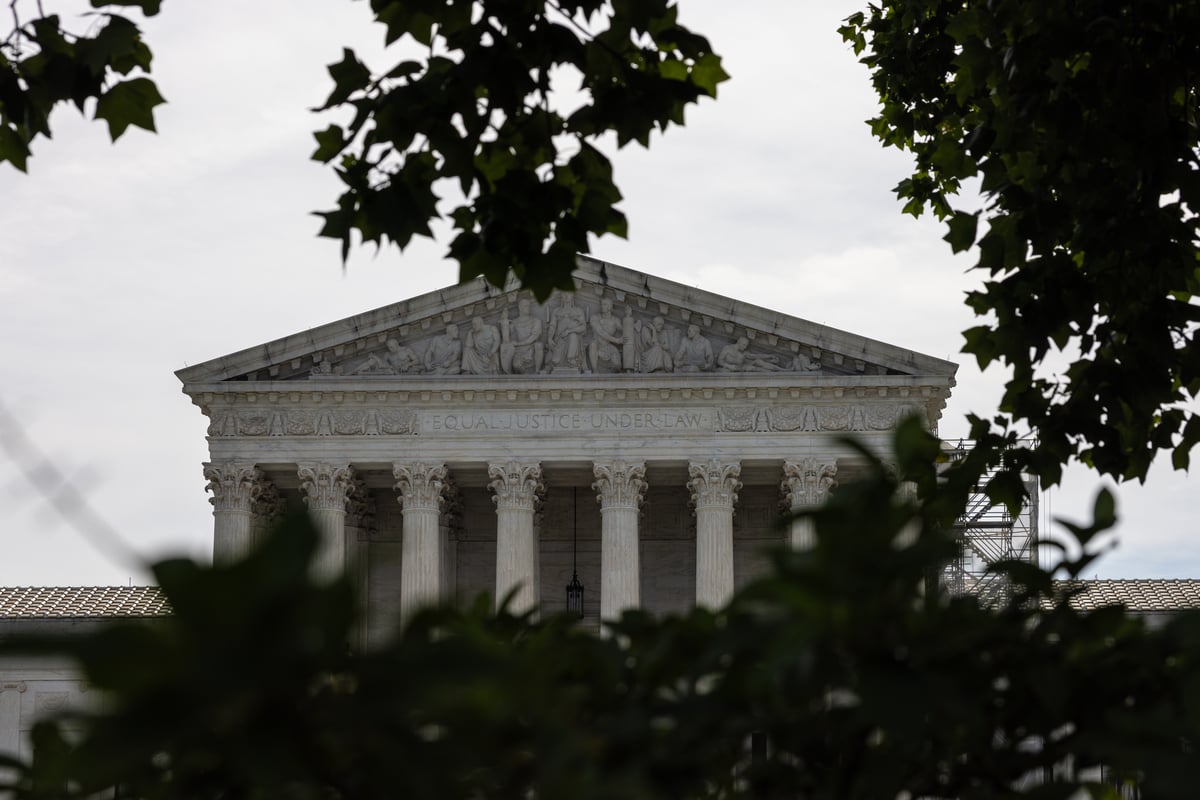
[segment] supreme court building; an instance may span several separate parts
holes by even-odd
[[[839,439],[850,433],[883,452],[899,419],[918,413],[933,430],[955,380],[952,363],[600,261],[580,258],[575,293],[556,293],[543,305],[519,289],[498,290],[477,279],[180,370],[184,390],[208,418],[209,461],[203,466],[214,508],[214,559],[233,559],[248,548],[289,498],[305,502],[323,534],[316,570],[328,576],[347,569],[364,592],[372,629],[379,632],[425,602],[509,596],[515,609],[561,610],[574,570],[585,587],[584,612],[592,625],[635,605],[657,613],[722,604],[734,590],[765,568],[764,546],[790,538],[799,547],[810,534],[800,522],[785,532],[774,526],[781,510],[817,504],[853,468]]]

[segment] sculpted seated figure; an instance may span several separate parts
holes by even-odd
[[[481,317],[477,316],[472,319],[472,328],[467,334],[462,357],[462,372],[470,374],[497,374],[499,367],[500,334],[496,326],[486,325]]]
[[[367,360],[355,370],[356,374],[368,373],[385,374],[404,374],[419,371],[422,365],[421,361],[412,349],[402,345],[394,338],[389,338],[386,343],[387,352],[381,356],[376,354],[370,355]]]
[[[747,354],[749,339],[743,336],[738,339],[736,343],[725,346],[721,351],[717,359],[718,368],[729,371],[780,371],[784,369],[772,360],[771,356],[760,356]]]
[[[501,365],[504,372],[511,374],[533,374],[541,371],[544,359],[544,346],[541,341],[544,328],[542,320],[531,314],[531,302],[523,297],[518,303],[518,316],[510,322],[507,317],[507,310],[502,323]]]
[[[622,321],[613,314],[613,302],[605,297],[600,304],[600,313],[592,318],[591,325],[593,340],[588,348],[589,358],[594,372],[620,372],[622,368],[622,350],[624,342]]]
[[[653,319],[652,325],[643,326],[640,335],[642,346],[640,358],[640,370],[645,373],[673,371],[673,361],[671,353],[670,332],[666,327],[664,317],[658,316]]]
[[[460,374],[462,365],[462,343],[458,336],[457,324],[447,324],[444,335],[434,338],[425,355],[425,365],[426,371],[432,374]]]
[[[582,338],[587,328],[586,317],[583,309],[575,305],[573,294],[563,293],[559,304],[551,316],[548,335],[550,364],[554,369],[584,370]]]
[[[713,368],[714,360],[711,345],[707,339],[701,335],[698,325],[693,324],[688,326],[686,338],[681,341],[674,357],[675,363],[675,371],[680,372],[689,372],[708,371]]]

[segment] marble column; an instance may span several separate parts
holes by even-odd
[[[215,564],[225,564],[243,557],[251,548],[254,523],[253,504],[263,488],[263,473],[253,463],[205,463],[203,475],[208,481],[208,490],[214,495],[210,500],[214,508],[214,540],[213,559]]]
[[[539,543],[535,523],[535,508],[539,496],[544,490],[540,463],[509,462],[489,464],[488,472],[497,514],[497,539],[495,599],[497,606],[512,592],[513,596],[509,609],[515,615],[536,609],[540,596],[538,577]]]
[[[359,613],[357,624],[352,637],[352,644],[360,651],[367,642],[368,614],[368,553],[371,531],[374,526],[375,500],[361,479],[354,479],[354,486],[346,505],[345,534],[345,570],[355,590]]]
[[[401,588],[401,617],[407,621],[421,607],[440,603],[446,599],[446,550],[445,533],[440,523],[440,513],[447,480],[447,468],[441,464],[417,463],[394,463],[395,488],[400,492],[399,500],[403,506]]]
[[[829,491],[837,485],[836,478],[837,467],[835,459],[810,459],[784,463],[784,477],[781,486],[785,501],[793,513],[798,512],[821,505],[826,501]],[[806,517],[791,520],[789,538],[790,545],[797,550],[810,550],[817,544],[812,519]]]
[[[593,489],[597,492],[602,514],[601,539],[601,581],[600,612],[602,621],[618,619],[622,611],[640,606],[640,577],[638,519],[639,508],[647,487],[644,463],[613,460],[594,463],[594,478]]]
[[[346,500],[354,492],[354,472],[351,466],[320,463],[298,464],[298,472],[302,492],[311,517],[320,535],[318,547],[313,559],[311,573],[314,578],[321,581],[330,581],[342,575],[346,569]]]
[[[733,544],[733,515],[738,491],[741,487],[739,463],[714,460],[704,462],[692,462],[689,466],[689,489],[696,516],[696,606],[714,609],[723,607],[734,593]]]

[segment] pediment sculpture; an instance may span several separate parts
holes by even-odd
[[[820,349],[777,340],[770,344],[752,340],[753,331],[684,314],[680,323],[668,318],[669,309],[659,308],[657,314],[629,303],[619,304],[609,297],[596,298],[582,293],[558,293],[547,305],[538,305],[520,292],[501,308],[480,312],[477,308],[467,313],[462,323],[446,321],[439,331],[419,339],[394,333],[386,337],[384,348],[331,361],[320,361],[309,372],[310,376],[495,375],[655,373],[748,373],[785,372],[817,374],[827,369]]]

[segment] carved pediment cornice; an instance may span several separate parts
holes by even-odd
[[[955,364],[632,270],[581,257],[576,274],[577,292],[555,295],[546,305],[538,305],[514,286],[502,291],[479,280],[431,293],[178,371],[189,395],[212,383],[280,383],[318,385],[329,391],[386,387],[398,380],[415,388],[446,382],[467,391],[474,380],[524,385],[541,378],[560,378],[590,384],[630,375],[691,379],[717,376],[724,383],[780,376],[798,380],[908,376],[953,381]]]

